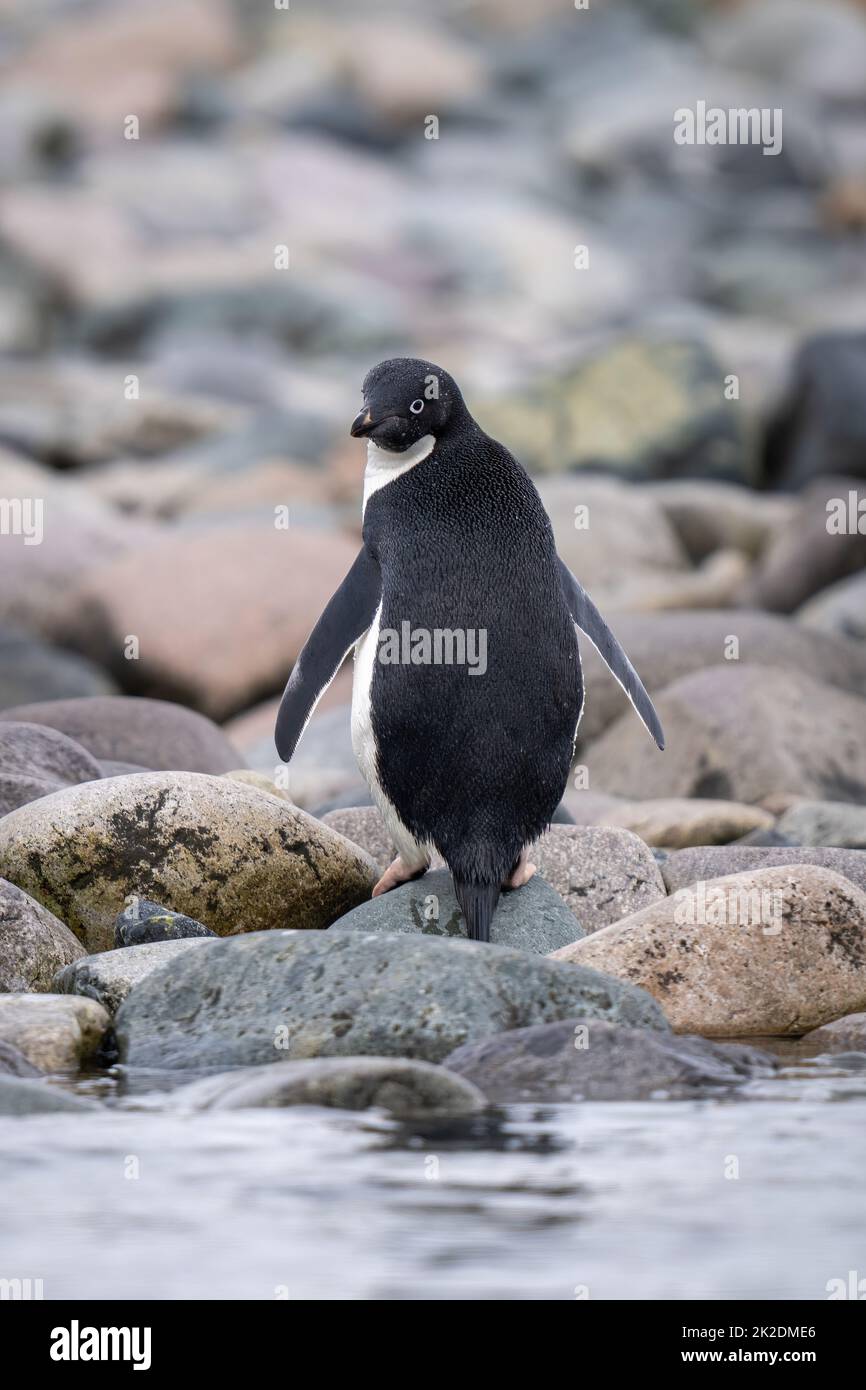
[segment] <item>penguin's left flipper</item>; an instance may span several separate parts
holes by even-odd
[[[562,584],[568,606],[574,623],[589,639],[629,697],[637,713],[660,749],[665,747],[663,730],[653,705],[644,686],[621,646],[602,617],[595,605],[560,558],[559,565]]]
[[[381,577],[378,564],[364,546],[342,583],[330,600],[299,655],[286,686],[278,712],[275,731],[275,743],[280,757],[286,762],[290,760],[318,700],[333,679],[346,656],[373,621],[381,598]]]

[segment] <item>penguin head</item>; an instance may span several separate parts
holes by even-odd
[[[362,384],[364,406],[352,423],[351,436],[371,439],[382,449],[398,452],[406,450],[423,437],[429,435],[437,439],[466,412],[461,393],[450,375],[434,364],[419,359],[395,358],[379,363],[369,371]]]

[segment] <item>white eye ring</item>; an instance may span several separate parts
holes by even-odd
[[[416,414],[414,415],[420,414],[424,406],[424,402],[422,399],[418,399],[411,403],[410,408],[411,413]]]

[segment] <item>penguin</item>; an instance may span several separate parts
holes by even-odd
[[[373,889],[374,897],[426,872],[435,849],[450,869],[470,939],[489,942],[490,924],[502,889],[518,889],[536,872],[527,849],[547,829],[567,785],[584,698],[577,630],[588,636],[624,690],[660,750],[665,746],[662,728],[644,685],[586,592],[557,555],[550,521],[529,475],[504,446],[488,436],[474,420],[454,379],[443,368],[419,359],[395,358],[375,365],[363,380],[363,406],[350,427],[352,437],[366,440],[362,545],[357,558],[315,626],[291,672],[277,715],[275,739],[280,758],[289,761],[319,699],[353,648],[352,742],[356,758],[399,854]]]

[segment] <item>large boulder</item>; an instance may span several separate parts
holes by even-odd
[[[0,993],[49,992],[58,969],[76,960],[85,954],[83,947],[66,925],[27,894],[11,883],[0,877]]]
[[[534,1025],[461,1046],[446,1058],[444,1065],[481,1088],[492,1104],[531,1102],[553,1103],[586,1100],[629,1100],[689,1098],[739,1086],[757,1072],[770,1070],[768,1058],[752,1049],[731,1044],[718,1044],[702,1039],[626,1027],[600,1020],[586,1022],[574,1020]]]
[[[333,925],[331,932],[392,933],[468,939],[468,928],[455,896],[450,871],[434,870],[418,878],[360,905]],[[490,929],[490,940],[493,944],[544,955],[584,935],[582,926],[552,887],[536,874],[528,883],[518,890],[502,892]]]
[[[52,987],[56,993],[81,996],[95,1000],[113,1015],[133,988],[137,986],[153,971],[173,961],[186,950],[202,944],[202,938],[162,941],[106,951],[84,957],[57,971]]]
[[[819,676],[821,681],[852,693],[866,694],[866,651],[853,642],[831,634],[804,630],[791,620],[779,615],[735,609],[618,614],[611,625],[649,692],[656,692],[687,675],[724,662],[734,667],[770,666],[797,674],[804,672]],[[626,696],[590,643],[583,640],[580,648],[586,686],[585,710],[578,730],[581,743],[588,742],[629,709]]]
[[[324,928],[368,896],[377,876],[374,865],[363,852],[296,808],[229,779],[200,774],[155,772],[106,779],[65,790],[23,807],[0,820],[0,872],[61,917],[91,952],[113,948],[115,920],[129,894],[156,901],[202,922],[220,935],[279,927]]]
[[[782,613],[793,613],[814,595],[866,567],[866,529],[862,529],[862,513],[857,512],[858,499],[862,500],[862,480],[848,477],[834,477],[813,483],[801,494],[792,523],[777,534],[741,590],[738,600],[748,607],[763,608]]]
[[[830,801],[804,801],[791,806],[779,819],[777,827],[780,833],[790,838],[795,844],[809,846],[822,846],[866,850],[866,806]]]
[[[826,474],[843,474],[864,480],[866,474],[866,333],[834,332],[808,338],[796,355],[787,392],[767,433],[764,465],[768,482],[795,490]]]
[[[656,901],[665,894],[658,866],[646,844],[629,830],[597,826],[554,826],[531,848],[530,856],[541,874],[567,904],[585,932],[593,932]]]
[[[829,848],[815,848],[794,846],[758,847],[743,845],[721,846],[691,847],[669,854],[660,868],[668,893],[672,894],[694,883],[760,869],[809,864],[828,869],[846,878],[866,892],[866,853]]]
[[[38,639],[5,627],[0,630],[0,711],[30,702],[114,694],[116,687],[109,675],[81,656],[47,644]]]
[[[0,1039],[12,1045],[34,1065],[44,1072],[76,1070],[95,1059],[110,1024],[109,1015],[103,1007],[92,999],[44,993],[0,994]]]
[[[130,994],[115,1017],[121,1061],[129,1065],[180,1068],[248,1065],[313,1057],[373,1055],[417,1058],[437,1062],[463,1043],[511,1028],[569,1017],[602,1017],[640,1027],[667,1029],[663,1012],[644,992],[591,970],[576,969],[505,947],[416,936],[336,932],[317,934],[283,931],[206,943],[153,974]]]
[[[55,700],[7,709],[0,716],[3,721],[13,720],[48,726],[74,740],[98,760],[121,762],[150,770],[183,771],[220,774],[238,767],[238,753],[217,725],[197,712],[167,701],[130,697],[94,697],[87,699]]]
[[[55,730],[32,723],[10,721],[0,723],[0,817],[21,806],[66,787],[102,778],[102,772],[99,764],[82,746]]]
[[[752,832],[770,830],[775,823],[772,815],[761,808],[735,802],[696,798],[673,798],[625,803],[602,815],[604,823],[630,829],[648,845],[678,849],[686,846],[726,843]]]
[[[323,1058],[239,1068],[216,1076],[203,1078],[174,1090],[164,1103],[171,1110],[185,1111],[283,1107],[293,1105],[314,1105],[353,1110],[380,1108],[401,1116],[471,1114],[483,1108],[486,1100],[477,1087],[443,1067],[416,1060],[379,1057],[356,1057],[348,1058]]]
[[[841,1016],[866,1007],[866,894],[840,875],[816,866],[800,865],[747,872],[697,884],[555,954],[559,960],[585,964],[643,987],[658,1000],[675,1031],[714,1037],[799,1035]]]
[[[677,478],[652,483],[648,488],[649,496],[661,507],[693,562],[699,562],[718,549],[737,549],[755,559],[778,530],[789,524],[796,507],[794,499],[778,494],[757,493],[751,488],[704,478]]]
[[[866,800],[866,701],[801,673],[727,663],[701,670],[674,682],[653,699],[669,740],[661,754],[631,710],[613,724],[582,754],[596,789],[639,799],[666,797],[720,798],[752,803],[780,791],[811,798],[854,801]]]

